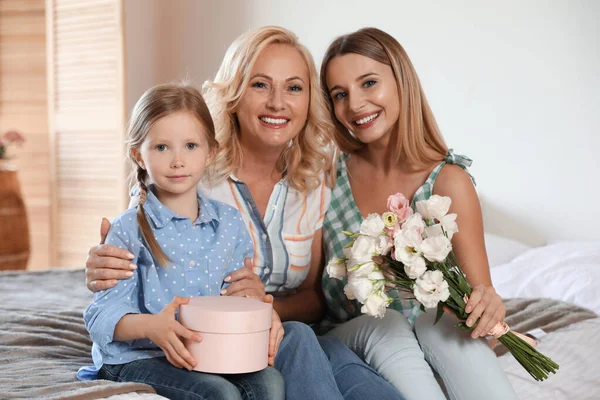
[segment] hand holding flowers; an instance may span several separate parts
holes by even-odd
[[[472,332],[472,338],[489,335],[498,339],[536,380],[545,380],[550,372],[555,373],[558,365],[535,349],[520,336],[511,331],[503,321],[506,310],[500,298],[493,289],[478,285],[474,288],[468,283],[452,251],[451,239],[458,230],[455,214],[448,214],[451,203],[451,198],[434,195],[427,200],[416,202],[416,212],[410,208],[408,200],[399,193],[388,197],[388,211],[382,215],[371,214],[362,222],[359,233],[343,232],[352,239],[344,250],[344,258],[332,259],[326,269],[332,278],[343,279],[347,276],[347,284],[343,290],[349,299],[357,299],[362,305],[361,312],[380,318],[385,314],[386,309],[394,300],[386,293],[390,285],[414,298],[421,303],[421,308],[437,308],[437,322],[446,308],[457,316],[461,322],[456,326],[462,330]]]

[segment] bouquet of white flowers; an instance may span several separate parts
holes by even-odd
[[[344,279],[347,275],[347,284],[344,289],[346,296],[363,304],[361,312],[381,318],[393,300],[386,292],[391,286],[421,302],[421,310],[437,308],[436,323],[441,317],[445,308],[450,310],[463,322],[468,317],[465,307],[472,290],[452,251],[451,238],[458,230],[455,214],[448,214],[451,198],[434,195],[427,200],[416,202],[416,213],[411,209],[407,200],[400,192],[388,198],[388,211],[382,215],[370,214],[362,223],[359,232],[344,232],[351,240],[344,248],[344,257],[331,260],[326,269],[331,278]],[[555,373],[559,366],[534,348],[535,342],[524,336],[511,331],[506,323],[500,322],[487,334],[498,339],[536,380],[545,380],[550,372]],[[456,327],[464,331],[472,331],[476,325],[469,327],[461,321]]]

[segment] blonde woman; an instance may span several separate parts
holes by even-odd
[[[516,395],[492,351],[483,338],[497,322],[504,320],[506,308],[493,288],[484,244],[481,211],[475,188],[466,169],[471,163],[470,159],[455,154],[445,145],[414,68],[402,46],[389,34],[374,28],[366,28],[338,38],[328,47],[321,68],[322,91],[336,125],[335,139],[343,153],[338,162],[337,182],[323,228],[326,258],[343,257],[343,247],[348,241],[341,231],[358,231],[362,220],[369,214],[387,212],[387,197],[399,191],[412,200],[412,205],[435,194],[452,197],[451,212],[456,213],[460,231],[452,239],[454,251],[474,290],[466,308],[470,315],[466,322],[469,327],[479,321],[470,338],[453,326],[458,322],[455,317],[446,314],[435,327],[432,313],[420,315],[419,305],[411,300],[395,301],[382,320],[360,315],[360,307],[344,295],[343,282],[323,276],[323,287],[327,300],[328,316],[324,325],[337,326],[327,334],[341,339],[397,388],[409,399],[441,399],[445,398],[427,362],[439,373],[451,399],[515,399]]]
[[[211,198],[231,205],[240,211],[254,244],[253,257],[249,267],[233,272],[225,280],[232,284],[220,294],[262,296],[267,291],[275,296],[274,308],[284,321],[317,322],[324,314],[324,301],[320,288],[320,280],[323,269],[322,250],[322,223],[331,198],[328,180],[331,174],[333,147],[333,127],[327,115],[314,63],[309,53],[292,32],[279,27],[264,27],[241,35],[230,47],[214,80],[205,85],[205,98],[213,116],[219,148],[216,154],[212,181],[201,184],[203,192]],[[311,346],[294,351],[293,346],[280,345],[275,364],[285,378],[287,399],[330,399],[401,398],[398,392],[337,339],[321,338],[320,343],[326,353],[316,354]],[[109,245],[101,245],[91,249],[87,264],[88,288],[97,290],[113,286],[117,279],[124,278],[129,267],[126,253]],[[308,326],[297,322],[293,324],[296,337],[303,335],[303,340],[316,342],[317,338]],[[329,371],[321,362],[329,358]],[[285,341],[290,332],[285,322]]]

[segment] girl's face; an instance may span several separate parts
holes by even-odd
[[[192,193],[196,194],[196,186],[201,179],[207,166],[213,158],[214,152],[209,146],[204,126],[189,112],[182,111],[170,114],[160,119],[153,124],[138,150],[132,148],[132,152],[139,165],[146,169],[151,180],[157,188],[160,195],[165,193],[178,195]]]
[[[304,59],[297,49],[291,46],[282,44],[272,44],[267,46],[257,60],[252,70],[248,86],[245,90],[235,111],[240,127],[241,142],[254,143],[253,147],[260,146],[266,149],[276,149],[280,151],[286,147],[291,139],[298,135],[303,128],[307,120],[309,107],[310,93],[309,69]]]
[[[327,66],[326,73],[327,89],[332,99],[335,115],[339,122],[351,132],[362,142],[366,144],[382,141],[386,144],[399,118],[400,103],[396,80],[391,67],[365,56],[351,53],[334,57]]]

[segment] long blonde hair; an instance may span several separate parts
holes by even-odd
[[[162,250],[153,233],[143,208],[148,192],[148,172],[138,164],[134,157],[132,149],[139,149],[154,124],[163,117],[176,112],[188,112],[196,118],[202,125],[206,134],[207,141],[211,150],[218,147],[215,135],[214,125],[208,108],[199,91],[190,85],[184,84],[162,84],[154,87],[146,91],[134,106],[128,125],[126,142],[128,158],[128,163],[130,167],[129,185],[130,189],[139,188],[139,193],[137,207],[137,220],[143,238],[150,250],[161,266],[166,266],[170,260]]]
[[[434,161],[440,161],[447,152],[447,148],[426,98],[419,79],[413,65],[404,49],[397,40],[387,33],[375,28],[364,28],[355,32],[341,36],[334,40],[328,48],[323,59],[320,76],[323,96],[326,100],[330,114],[336,127],[335,135],[335,141],[342,151],[349,153],[356,152],[367,146],[354,136],[349,134],[346,128],[336,119],[332,100],[327,87],[326,73],[329,62],[337,56],[353,53],[367,57],[391,67],[396,81],[400,103],[400,110],[398,124],[398,130],[394,136],[393,144],[397,161],[403,160],[414,166],[422,167]],[[438,157],[433,157],[426,151],[428,147],[434,150]]]
[[[325,102],[321,95],[316,67],[310,53],[298,40],[295,34],[285,28],[274,26],[267,26],[244,33],[231,44],[213,81],[204,83],[204,95],[216,125],[216,137],[220,145],[215,158],[215,169],[214,182],[223,181],[242,165],[242,151],[239,138],[240,128],[234,112],[248,85],[255,62],[269,44],[283,44],[291,46],[298,50],[305,60],[309,70],[310,102],[307,121],[303,129],[292,141],[291,146],[282,152],[277,167],[278,172],[285,173],[290,186],[302,192],[317,188],[321,183],[320,175],[324,171],[331,177],[331,172],[334,146],[333,138],[334,126],[326,111]]]

